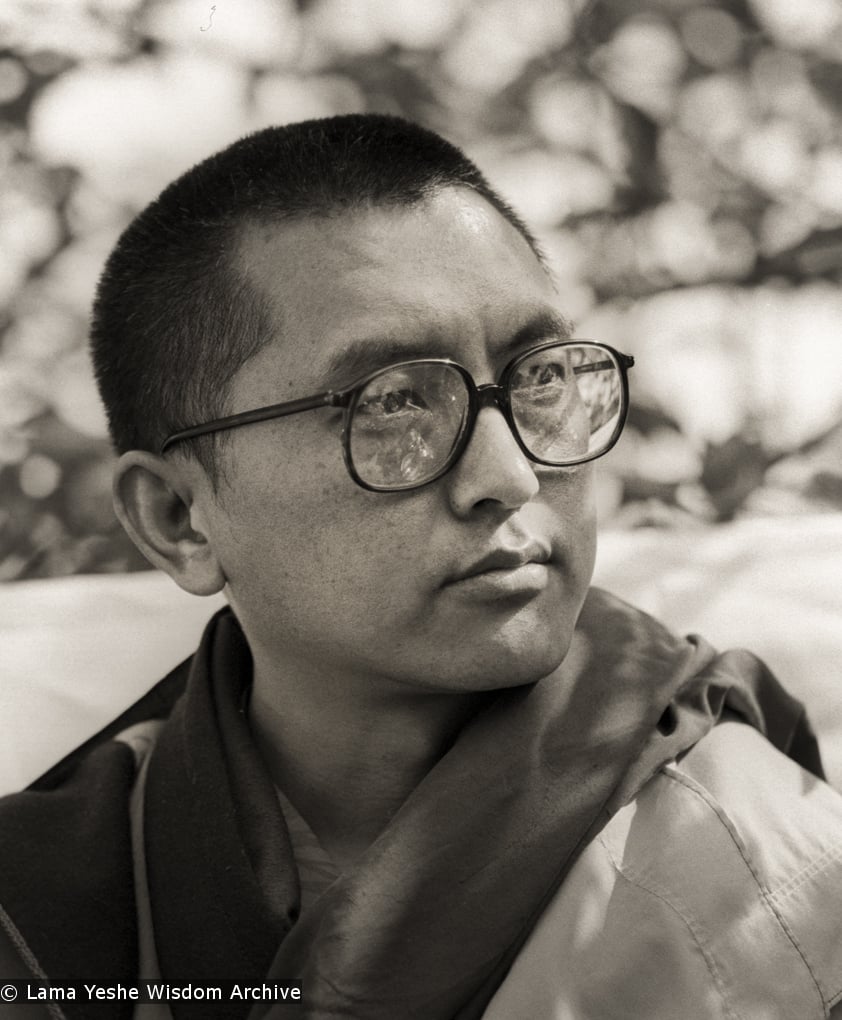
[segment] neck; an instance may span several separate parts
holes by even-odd
[[[416,786],[441,757],[465,722],[477,711],[487,695],[425,692],[394,682],[375,683],[369,678],[308,674],[308,670],[284,672],[261,669],[256,658],[254,683],[249,710],[250,727],[274,781],[296,807],[340,870],[349,867],[377,837]]]

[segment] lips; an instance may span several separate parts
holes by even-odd
[[[452,585],[489,575],[499,574],[503,575],[515,572],[531,564],[544,565],[550,560],[551,551],[540,543],[533,543],[517,548],[497,548],[464,568],[460,568],[446,580],[445,585]]]

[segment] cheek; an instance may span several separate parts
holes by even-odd
[[[541,469],[539,474],[540,490],[538,498],[554,515],[559,521],[583,527],[587,524],[594,525],[596,509],[594,473],[593,462],[570,468]]]
[[[593,464],[589,463],[576,468],[548,472],[541,480],[541,497],[543,505],[553,521],[553,533],[558,536],[566,558],[571,563],[578,581],[587,576],[588,584],[595,560],[597,513]]]
[[[298,484],[294,495],[289,488],[268,484],[265,478],[250,486],[241,485],[227,502],[219,527],[220,557],[232,594],[258,605],[262,602],[273,611],[296,612],[307,606],[314,611],[354,613],[363,606],[388,606],[391,601],[407,601],[411,596],[409,580],[416,577],[423,566],[426,539],[421,530],[431,515],[409,502],[366,491],[353,483],[341,464],[321,465],[313,461],[305,484]]]

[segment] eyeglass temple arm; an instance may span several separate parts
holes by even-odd
[[[324,406],[341,406],[347,398],[347,393],[330,391],[325,393],[292,401],[275,404],[227,416],[179,431],[168,437],[160,447],[159,454],[162,455],[176,443],[216,432],[290,415]]]
[[[582,374],[614,368],[614,363],[609,360],[605,360],[598,362],[574,366],[573,370],[574,374]],[[622,368],[627,369],[632,368],[635,362],[634,357],[617,352],[618,359]]]

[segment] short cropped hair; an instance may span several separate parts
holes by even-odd
[[[247,136],[201,162],[168,186],[124,231],[104,267],[93,308],[91,346],[96,377],[107,415],[112,441],[118,453],[133,449],[157,451],[165,438],[173,432],[224,414],[229,382],[244,363],[272,338],[272,315],[268,300],[251,284],[238,260],[242,232],[250,224],[329,216],[371,207],[415,205],[446,187],[464,186],[481,195],[519,231],[541,262],[541,253],[529,230],[463,152],[433,132],[400,118],[373,114],[353,114],[272,127]],[[218,436],[206,436],[181,444],[184,452],[197,458],[216,486],[219,478]]]

